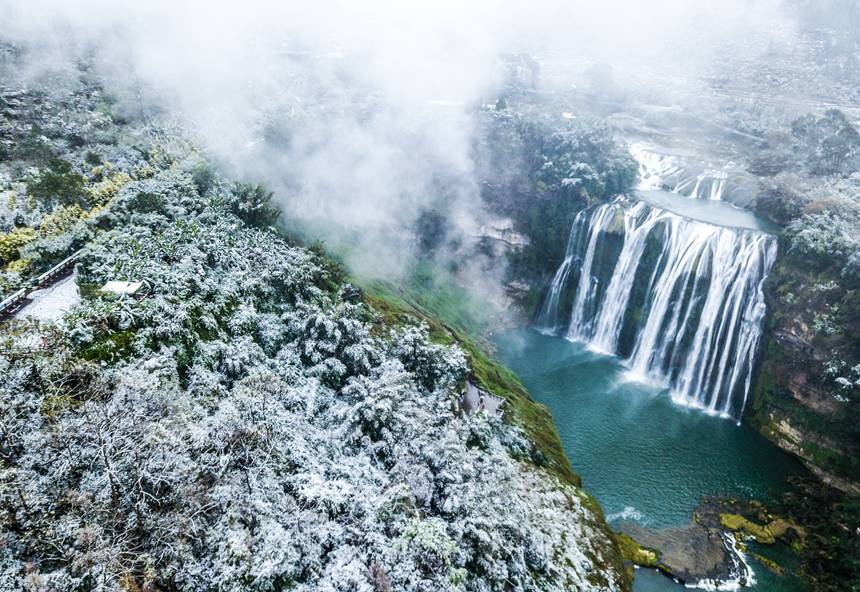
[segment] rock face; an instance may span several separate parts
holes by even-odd
[[[623,523],[620,530],[643,546],[658,551],[659,558],[654,567],[686,584],[695,584],[701,582],[737,582],[744,583],[749,579],[746,566],[734,550],[733,537],[719,529],[695,523],[682,527],[662,529],[650,529],[634,523]]]
[[[748,409],[747,420],[780,447],[798,456],[824,481],[848,493],[860,494],[860,432],[856,420],[855,402],[841,390],[837,381],[845,360],[857,359],[859,319],[849,312],[856,307],[853,292],[836,287],[826,273],[807,268],[787,255],[780,255],[765,288],[769,313],[760,369],[753,396],[753,404]],[[831,326],[827,311],[841,311],[839,325]]]

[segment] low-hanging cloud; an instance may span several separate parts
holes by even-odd
[[[399,269],[407,259],[410,225],[425,207],[445,209],[455,233],[472,237],[486,220],[471,159],[475,105],[491,98],[499,83],[501,52],[524,52],[610,61],[643,61],[664,69],[700,69],[717,49],[740,34],[778,41],[790,27],[777,0],[727,0],[718,4],[703,0],[587,1],[431,2],[321,0],[317,2],[121,0],[0,0],[0,37],[40,45],[52,66],[93,47],[98,48],[99,67],[116,84],[133,84],[142,98],[162,105],[182,120],[212,155],[235,175],[269,184],[290,215],[308,221],[322,238],[338,243],[348,236],[354,265],[375,273]]]

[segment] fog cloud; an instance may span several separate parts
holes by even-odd
[[[470,155],[476,104],[493,99],[500,80],[500,52],[525,52],[552,60],[582,59],[644,64],[655,71],[699,71],[726,44],[742,35],[748,46],[782,42],[792,28],[776,0],[728,0],[718,3],[702,0],[515,1],[507,2],[439,0],[432,2],[318,0],[313,2],[242,1],[0,0],[0,35],[18,42],[38,43],[52,66],[92,48],[98,48],[99,66],[117,84],[134,85],[144,100],[163,105],[183,121],[209,152],[235,175],[264,182],[275,190],[288,215],[308,221],[324,239],[351,242],[354,263],[376,273],[401,268],[409,252],[410,226],[423,208],[442,208],[448,213],[457,234],[473,236],[485,220]]]

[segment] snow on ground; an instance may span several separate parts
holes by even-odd
[[[80,296],[74,274],[73,274],[52,285],[32,292],[27,299],[31,301],[14,314],[14,318],[21,319],[32,317],[42,321],[53,321],[58,319],[74,305],[80,301]]]
[[[461,398],[461,407],[469,412],[484,411],[501,418],[503,411],[500,409],[505,400],[486,392],[480,389],[471,382],[468,382],[466,392]]]

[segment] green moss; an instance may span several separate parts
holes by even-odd
[[[454,338],[447,328],[436,319],[411,306],[393,293],[386,290],[382,284],[372,284],[365,287],[364,298],[376,314],[373,325],[374,331],[378,333],[387,332],[389,328],[422,322],[428,325],[430,340],[435,343],[449,345],[454,343]]]
[[[659,564],[659,553],[655,550],[642,546],[629,536],[619,532],[615,537],[624,560],[629,561],[636,565],[649,568],[656,568]]]
[[[799,535],[802,540],[805,535],[804,530],[799,526],[783,518],[775,518],[766,524],[761,525],[738,514],[726,513],[720,513],[719,519],[722,526],[734,532],[742,532],[747,535],[754,537],[758,543],[770,545],[773,544],[779,539],[785,537],[789,530],[793,530]]]
[[[626,572],[629,580],[632,581],[634,576],[634,566],[639,566],[652,569],[656,569],[668,576],[674,578],[675,576],[667,565],[660,560],[660,555],[659,551],[643,546],[628,535],[621,533],[612,533],[615,544],[626,566]]]
[[[752,556],[760,563],[770,571],[777,575],[782,576],[784,572],[781,566],[776,562],[760,554],[756,553],[752,553]]]
[[[59,158],[53,158],[41,169],[38,175],[28,181],[27,186],[28,193],[44,204],[50,204],[51,200],[57,200],[62,204],[78,203],[86,197],[85,190],[86,178],[73,168],[70,162]]]
[[[81,355],[83,359],[88,361],[103,362],[109,362],[113,363],[119,360],[126,358],[131,353],[131,349],[135,334],[132,330],[110,332],[84,349]]]

